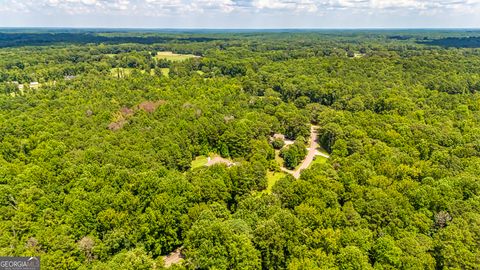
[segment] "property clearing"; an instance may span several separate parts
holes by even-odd
[[[309,148],[307,148],[308,152],[306,157],[301,164],[301,165],[294,170],[289,170],[284,167],[281,167],[281,170],[292,175],[297,179],[299,179],[301,171],[308,168],[311,164],[316,156],[321,156],[325,158],[329,158],[330,157],[326,154],[318,150],[320,148],[317,142],[318,135],[317,128],[316,126],[311,126],[310,138],[309,141],[310,141]]]
[[[226,167],[230,167],[239,164],[215,154],[211,154],[208,156],[199,156],[194,159],[191,164],[191,169],[194,169],[207,166],[211,166],[217,164],[224,164],[228,166]]]
[[[177,54],[170,51],[164,51],[162,52],[157,52],[156,59],[161,60],[159,59],[164,59],[166,60],[175,62],[184,61],[188,59],[194,58],[198,58],[200,57],[192,54]]]

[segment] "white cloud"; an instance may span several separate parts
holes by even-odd
[[[194,0],[190,1],[186,0],[0,0],[0,11],[7,12],[34,12],[40,14],[54,14],[58,13],[75,14],[113,14],[161,16],[179,14],[187,15],[202,14],[227,14],[238,11],[247,12],[254,14],[276,11],[282,12],[288,17],[289,12],[313,14],[326,12],[334,10],[345,11],[365,10],[370,13],[415,12],[424,14],[430,12],[448,12],[467,13],[480,12],[480,0]]]

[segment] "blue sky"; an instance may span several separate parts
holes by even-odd
[[[198,0],[194,1],[178,0],[0,0],[0,27],[84,27],[179,28],[480,28],[480,0],[310,0]]]

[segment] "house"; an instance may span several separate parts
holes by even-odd
[[[71,75],[64,76],[64,79],[67,80],[71,80],[76,78],[77,76],[72,75]]]

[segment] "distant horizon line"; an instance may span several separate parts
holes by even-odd
[[[67,26],[0,26],[0,29],[83,29],[128,30],[480,30],[480,27],[282,27],[276,28],[270,27],[232,28],[198,27],[99,27]]]

